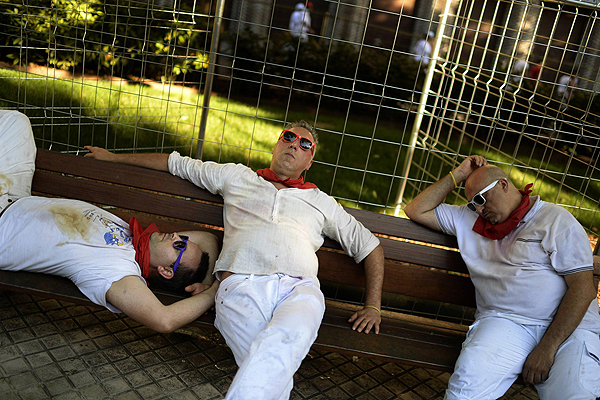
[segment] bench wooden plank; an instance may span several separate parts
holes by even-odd
[[[146,168],[109,162],[54,152],[42,149],[38,149],[36,160],[36,171],[44,170],[59,173],[68,174],[80,177],[127,186],[202,200],[218,204],[224,204],[221,196],[213,194],[196,186],[190,182],[173,176],[168,172],[150,170]]]
[[[76,176],[164,193],[172,194],[206,201],[217,204],[223,204],[223,199],[197,187],[190,182],[180,179],[172,179],[171,174],[160,171],[154,171],[144,168],[128,165],[118,164],[39,149],[36,161],[36,169],[68,174]],[[347,211],[361,221],[372,232],[454,248],[457,247],[456,238],[437,232],[406,219],[345,207]]]
[[[36,171],[33,182],[33,191],[44,195],[61,196],[99,204],[131,209],[155,215],[167,216],[193,222],[223,227],[222,206],[208,203],[170,197],[150,192],[141,193],[133,188],[114,185],[110,186],[110,191],[106,191],[106,184],[85,179],[75,179],[71,177],[45,171]],[[440,268],[463,273],[467,273],[466,268],[459,253],[438,248],[431,248],[413,243],[393,241],[392,239],[380,238],[387,259]],[[330,239],[323,244],[328,248],[342,249],[338,243]]]
[[[223,226],[222,206],[166,196],[150,192],[141,192],[131,188],[114,185],[107,188],[107,184],[83,179],[75,179],[65,176],[44,171],[37,171],[34,176],[32,188],[35,192],[56,196],[65,196],[69,198],[91,202],[99,204],[131,209],[156,215],[176,218],[184,220],[218,226]]]
[[[458,245],[455,237],[443,234],[404,218],[400,218],[388,215],[380,214],[358,209],[345,207],[345,210],[359,220],[366,227],[373,232],[391,236],[443,246],[456,249]]]
[[[473,285],[469,277],[433,271],[427,268],[405,264],[399,264],[386,258],[385,267],[385,274],[383,290],[386,292],[400,294],[434,301],[438,301],[471,307],[475,307],[475,298]],[[327,266],[319,269],[318,278],[324,281],[336,282],[364,288],[365,279],[363,266],[355,264],[353,260],[347,256],[329,251],[321,250],[317,252],[320,266]]]

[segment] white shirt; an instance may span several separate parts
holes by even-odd
[[[295,277],[316,278],[318,269],[317,251],[327,236],[339,242],[343,248],[358,264],[379,245],[379,240],[359,222],[349,214],[331,197],[317,189],[277,188],[247,167],[239,164],[220,164],[181,157],[176,151],[169,156],[169,169],[171,173],[223,197],[224,201],[224,232],[223,247],[215,266],[215,272],[226,271],[237,273],[264,275],[280,273]]]
[[[527,72],[529,68],[529,64],[525,60],[521,59],[515,62],[512,69],[512,79],[516,84],[520,83],[523,77],[523,75],[527,76]]]
[[[532,197],[531,201],[537,200],[516,228],[503,239],[491,240],[474,232],[472,228],[478,216],[465,206],[454,206],[442,204],[434,209],[439,225],[446,234],[456,235],[462,258],[466,264],[476,290],[477,319],[490,315],[501,316],[526,325],[550,325],[568,287],[563,275],[593,269],[593,257],[587,234],[574,217],[563,208]],[[600,332],[600,316],[598,312],[598,300],[594,299],[579,327]]]
[[[129,225],[116,216],[88,203],[75,200],[29,196],[20,199],[10,206],[0,218],[0,269],[12,271],[28,271],[61,276],[72,280],[86,297],[96,304],[103,306],[114,312],[121,312],[106,301],[106,293],[113,283],[127,276],[136,276],[145,283],[137,263]]]
[[[414,59],[418,62],[422,61],[422,65],[428,65],[430,57],[432,51],[432,47],[430,43],[424,39],[420,39],[416,44],[414,50]]]
[[[310,12],[305,7],[303,3],[298,3],[295,7],[295,11],[291,14],[289,24],[289,28],[291,35],[297,37],[301,37],[302,41],[306,42],[308,39],[308,34],[310,30],[311,26],[311,19]]]

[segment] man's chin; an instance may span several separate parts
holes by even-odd
[[[484,218],[486,221],[493,225],[500,223],[500,222],[497,218],[491,217],[488,217]]]

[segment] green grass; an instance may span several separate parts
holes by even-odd
[[[77,78],[54,79],[0,68],[0,83],[4,89],[0,93],[0,107],[14,107],[18,104],[27,104],[26,114],[32,119],[36,140],[39,147],[60,151],[76,152],[88,144],[129,152],[134,148],[140,151],[179,151],[185,155],[195,155],[203,96],[192,90],[181,91],[167,85],[148,85],[125,81],[100,81]],[[408,143],[408,135],[404,133],[405,122],[396,120],[398,113],[378,114],[377,109],[361,106],[355,109],[319,109],[316,125],[320,132],[320,142],[313,167],[307,172],[307,180],[315,183],[324,191],[338,197],[343,204],[354,206],[359,200],[361,208],[382,212],[384,203],[392,207],[400,180],[390,178],[394,173],[399,176],[406,151],[398,155],[401,142]],[[256,99],[236,100],[220,95],[212,95],[202,159],[224,162],[240,162],[256,169],[268,166],[271,158],[270,152],[282,126],[281,121],[303,119],[314,123],[318,99],[291,98],[289,110],[285,110],[288,98],[267,100],[263,98],[257,109]],[[593,199],[600,197],[600,189],[597,184],[585,185],[585,178],[569,178],[565,183],[578,190],[560,189],[556,183],[539,177],[534,170],[512,170],[511,177],[517,184],[535,181],[534,193],[538,193],[546,200],[576,207],[570,209],[584,226],[596,232],[600,223],[597,212],[580,209],[597,210],[598,203],[579,194],[582,190]],[[534,151],[523,144],[523,155],[517,158],[537,167],[559,172],[564,170],[564,159],[555,157],[548,160],[528,159]],[[429,172],[441,171],[445,174],[449,168],[434,157],[425,167]],[[498,152],[487,152],[487,158],[512,165],[512,159]],[[588,177],[593,175],[582,166],[572,165],[568,173]],[[465,151],[465,144],[449,141],[448,148]],[[473,153],[485,153],[484,146],[472,145]],[[450,195],[448,201],[460,203],[465,200]],[[407,190],[407,201],[413,194]],[[419,179],[415,170],[410,175]]]

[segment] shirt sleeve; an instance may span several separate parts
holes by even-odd
[[[440,227],[444,233],[450,235],[457,236],[457,227],[460,223],[459,221],[465,217],[465,212],[472,212],[465,206],[458,206],[442,203],[435,208],[434,211],[437,221]]]
[[[565,212],[560,212],[560,217],[556,219],[551,229],[560,229],[559,233],[551,236],[553,240],[548,251],[550,256],[552,267],[556,270],[559,275],[566,275],[593,269],[593,254],[588,237],[584,229],[574,217],[567,211],[563,210]]]
[[[343,249],[358,263],[364,260],[380,243],[379,239],[374,235],[350,214],[345,211],[341,205],[331,198],[331,201],[335,204],[332,215],[326,216],[326,221],[324,229],[324,235],[339,242]]]
[[[210,161],[205,162],[197,159],[193,159],[189,157],[182,157],[177,151],[170,154],[168,162],[169,172],[174,175],[187,180],[204,189],[208,190],[214,194],[222,194],[223,190],[223,186],[234,171],[235,164],[220,164]]]

